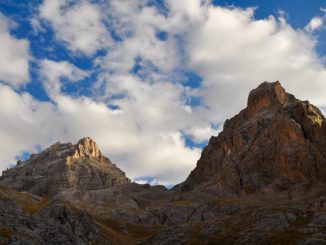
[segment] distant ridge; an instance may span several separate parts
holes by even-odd
[[[63,144],[58,142],[48,148],[39,154],[32,154],[30,158],[24,162],[18,162],[15,168],[10,169],[3,172],[0,178],[0,183],[19,191],[28,191],[34,194],[45,196],[52,196],[62,191],[73,190],[79,189],[84,190],[102,189],[108,187],[130,182],[130,179],[126,177],[124,172],[121,170],[107,158],[103,156],[95,142],[90,137],[85,137],[74,145],[70,143]]]

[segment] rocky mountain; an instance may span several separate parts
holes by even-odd
[[[18,162],[15,168],[9,169],[3,172],[0,178],[0,184],[7,186],[19,191],[27,191],[40,196],[53,196],[62,192],[67,192],[75,190],[86,190],[101,189],[125,183],[130,183],[130,179],[126,177],[124,172],[122,171],[107,158],[102,155],[95,142],[90,138],[84,138],[74,145],[70,143],[62,144],[58,142],[39,154],[32,154],[28,160],[23,162]]]
[[[223,130],[217,137],[213,136],[203,151],[197,165],[185,182],[178,187],[184,190],[189,190],[199,188],[218,190],[219,194],[234,194],[239,195],[257,192],[270,192],[288,189],[298,189],[326,182],[326,120],[319,109],[307,101],[301,101],[285,91],[279,82],[270,83],[265,82],[250,92],[246,108],[237,115],[225,122]]]
[[[0,186],[0,244],[112,244],[117,243],[117,240],[105,236],[101,233],[101,229],[92,218],[90,214],[85,211],[76,208],[68,203],[57,200],[55,201],[48,198],[44,198],[26,193],[20,193],[10,189]]]
[[[18,162],[16,167],[3,172],[0,178],[0,244],[140,244],[144,245],[161,244],[218,244],[229,245],[234,244],[277,245],[282,244],[317,245],[326,244],[326,154],[326,130],[325,119],[318,108],[305,101],[301,101],[285,91],[279,82],[270,83],[265,82],[251,92],[248,99],[247,107],[234,117],[226,121],[223,131],[216,137],[211,138],[196,166],[186,181],[169,190],[162,186],[154,186],[131,183],[124,173],[101,154],[94,141],[89,138],[82,139],[76,145],[57,143],[39,154],[33,155],[26,162]]]

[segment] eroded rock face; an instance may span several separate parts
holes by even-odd
[[[167,190],[164,186],[154,186],[131,183],[124,173],[103,156],[93,140],[85,137],[75,145],[58,143],[41,153],[33,156],[25,162],[18,162],[15,168],[4,172],[0,182],[21,191],[27,191],[41,195],[50,195],[51,197],[41,197],[25,192],[19,192],[0,186],[0,244],[226,244],[262,244],[326,244],[326,189],[320,184],[325,184],[325,119],[318,109],[307,102],[300,101],[285,91],[277,81],[276,83],[264,83],[250,93],[247,108],[225,123],[224,129],[218,137],[212,137],[195,169],[190,175],[186,182],[171,190]],[[316,188],[307,189],[308,184]]]
[[[90,215],[86,212],[75,208],[68,203],[57,201],[53,201],[35,196],[25,193],[21,193],[5,188],[0,185],[0,244],[71,244],[117,244],[114,240],[107,237],[102,236],[99,229]]]
[[[57,143],[51,146],[40,154],[32,154],[30,158],[26,161],[17,163],[16,167],[2,172],[0,179],[0,183],[7,186],[15,189],[19,191],[26,191],[43,196],[53,196],[63,191],[82,190],[88,190],[101,189],[125,183],[131,182],[120,169],[107,158],[102,155],[96,144],[92,139],[87,137],[82,139],[76,145]]]
[[[307,101],[300,101],[290,94],[286,93],[279,82],[272,83],[264,82],[250,93],[248,100],[247,108],[231,119],[226,121],[222,132],[216,137],[211,138],[208,145],[204,150],[196,168],[192,172],[186,181],[175,189],[189,190],[203,187],[218,189],[220,193],[244,194],[259,191],[267,192],[287,188],[294,185],[306,185],[326,181],[326,121],[319,109]]]

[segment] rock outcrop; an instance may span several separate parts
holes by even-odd
[[[220,194],[247,194],[259,191],[266,192],[288,189],[294,186],[307,186],[326,182],[326,121],[319,109],[307,101],[301,101],[285,91],[279,82],[270,83],[265,82],[250,92],[246,108],[233,118],[226,121],[222,132],[216,137],[211,137],[207,146],[203,151],[195,169],[191,173],[185,182],[175,188],[177,189],[188,190],[201,188],[218,190]]]
[[[125,183],[130,183],[130,181],[120,169],[101,153],[95,142],[90,138],[87,137],[82,139],[75,145],[70,143],[64,144],[58,142],[39,154],[32,154],[30,158],[24,162],[18,162],[16,166],[3,172],[0,178],[0,183],[4,185],[20,191],[27,191],[40,196],[53,196],[59,193],[76,190],[93,190],[101,189]]]
[[[226,121],[223,131],[216,137],[211,138],[196,167],[185,182],[168,191],[164,186],[142,185],[130,182],[123,172],[102,155],[95,142],[88,138],[84,138],[75,145],[57,143],[39,154],[33,155],[26,162],[18,162],[15,168],[4,171],[0,179],[0,244],[201,244],[222,244],[227,245],[242,244],[269,245],[288,244],[326,244],[326,131],[325,118],[317,108],[306,101],[300,101],[283,89],[279,82],[271,83],[265,82],[251,92],[248,99],[247,107],[232,119]]]
[[[0,244],[64,244],[114,244],[115,240],[102,235],[100,227],[97,226],[90,214],[82,210],[79,210],[67,203],[59,201],[53,201],[47,198],[43,198],[25,193],[20,193],[10,189],[0,186]]]

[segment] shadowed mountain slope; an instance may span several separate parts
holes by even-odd
[[[270,83],[265,82],[250,92],[246,108],[237,115],[226,121],[222,132],[216,137],[211,137],[208,144],[203,151],[195,169],[191,173],[185,182],[180,185],[175,189],[189,190],[200,188],[216,189],[221,193],[247,194],[258,191],[265,192],[275,191],[293,187],[295,185],[307,185],[325,183],[326,179],[326,121],[319,109],[307,101],[301,101],[285,91],[279,82]]]
[[[82,139],[76,145],[57,143],[39,154],[33,155],[26,162],[18,162],[16,167],[3,172],[0,178],[0,244],[132,244],[153,245],[170,244],[277,245],[281,244],[316,245],[326,244],[326,132],[325,119],[318,108],[305,101],[300,101],[283,89],[279,82],[272,83],[264,82],[251,92],[248,99],[247,107],[234,117],[226,121],[222,132],[216,137],[211,138],[195,168],[186,180],[171,190],[167,190],[164,186],[154,186],[131,183],[124,173],[101,154],[94,141],[89,138]],[[18,192],[9,188],[24,192]]]

